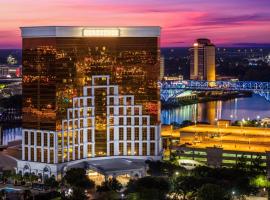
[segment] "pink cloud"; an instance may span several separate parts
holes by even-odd
[[[19,27],[23,26],[60,25],[85,25],[94,26],[101,25],[106,26],[123,25],[127,26],[146,25],[156,25],[162,27],[162,35],[161,42],[162,46],[189,46],[197,37],[208,37],[217,43],[258,42],[269,43],[270,27],[270,15],[268,14],[267,5],[270,5],[269,1],[263,0],[255,4],[253,0],[241,0],[237,1],[231,0],[214,2],[210,0],[201,1],[193,0],[186,1],[172,0],[139,0],[135,1],[121,0],[22,0],[1,0],[0,13],[0,48],[13,47],[21,47],[20,38]],[[238,7],[241,3],[242,9]]]

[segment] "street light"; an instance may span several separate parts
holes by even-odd
[[[122,192],[121,197],[121,199],[124,199],[124,195],[125,196]]]
[[[179,174],[178,170],[176,173],[175,171],[176,176],[180,175]]]

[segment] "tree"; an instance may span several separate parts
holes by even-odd
[[[56,189],[59,185],[59,183],[54,179],[56,178],[52,176],[52,177],[45,179],[44,184],[46,185],[51,189]]]
[[[198,187],[199,189],[199,182],[197,178],[193,176],[177,176],[172,182],[172,191],[174,194],[183,196],[183,200],[186,200],[188,194],[193,195],[196,191]]]
[[[264,171],[265,167],[263,167],[263,163],[264,163],[261,156],[259,155],[256,156],[256,157],[252,159],[250,167],[250,171],[257,174],[262,174]]]
[[[122,188],[122,186],[120,182],[115,178],[111,178],[111,179],[104,181],[101,186],[98,186],[97,189],[98,192],[105,192],[112,191],[117,192],[121,190]]]
[[[181,174],[186,174],[187,172],[188,171],[184,168],[180,166],[175,164],[168,161],[152,161],[148,160],[147,162],[146,160],[146,164],[148,164],[149,168],[148,173],[153,176],[167,176],[171,177],[177,172]]]
[[[212,184],[204,184],[198,191],[197,196],[197,200],[221,200],[230,199],[226,193],[227,192],[218,185]]]
[[[1,191],[0,189],[0,200],[5,200],[6,198],[6,191],[2,189]]]
[[[23,198],[23,200],[28,200],[32,199],[32,194],[30,190],[29,189],[25,189],[22,194]]]
[[[80,168],[73,168],[66,172],[66,175],[64,177],[64,181],[72,187],[87,189],[93,189],[95,187],[95,183],[86,176],[86,171],[84,169]]]
[[[157,177],[147,176],[148,177],[144,177],[137,180],[132,180],[128,183],[126,192],[129,196],[133,196],[133,199],[147,200],[150,199],[161,200],[165,199],[165,195],[169,192],[170,187],[169,183],[167,179],[161,177]],[[130,194],[133,193],[132,195]]]
[[[243,153],[242,156],[239,158],[238,159],[236,162],[235,168],[238,169],[242,170],[246,170],[247,168],[247,159],[245,155]]]
[[[73,168],[66,172],[66,174],[63,179],[63,183],[64,182],[71,187],[71,195],[67,197],[67,199],[76,200],[82,200],[87,198],[85,192],[85,190],[89,190],[94,188],[95,187],[95,183],[86,176],[86,172],[84,169],[80,168]]]

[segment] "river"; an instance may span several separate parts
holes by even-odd
[[[180,106],[175,108],[167,109],[163,109],[161,113],[161,118],[162,124],[170,124],[174,122],[179,123],[185,120],[189,120],[193,121],[214,123],[215,119],[226,119],[234,121],[243,119],[252,119],[270,117],[270,102],[258,95],[253,95],[252,97],[242,98],[238,98],[230,100],[224,101],[217,101],[207,102],[190,105]]]

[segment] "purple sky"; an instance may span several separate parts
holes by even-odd
[[[258,43],[265,43],[270,44],[270,0],[0,0],[0,48],[21,48],[21,41],[19,27],[23,26],[52,25],[67,25],[106,26],[123,25],[127,26],[138,25],[153,25],[162,27],[161,46],[190,46],[197,37],[207,37],[212,40],[215,44],[228,46],[237,44]]]

